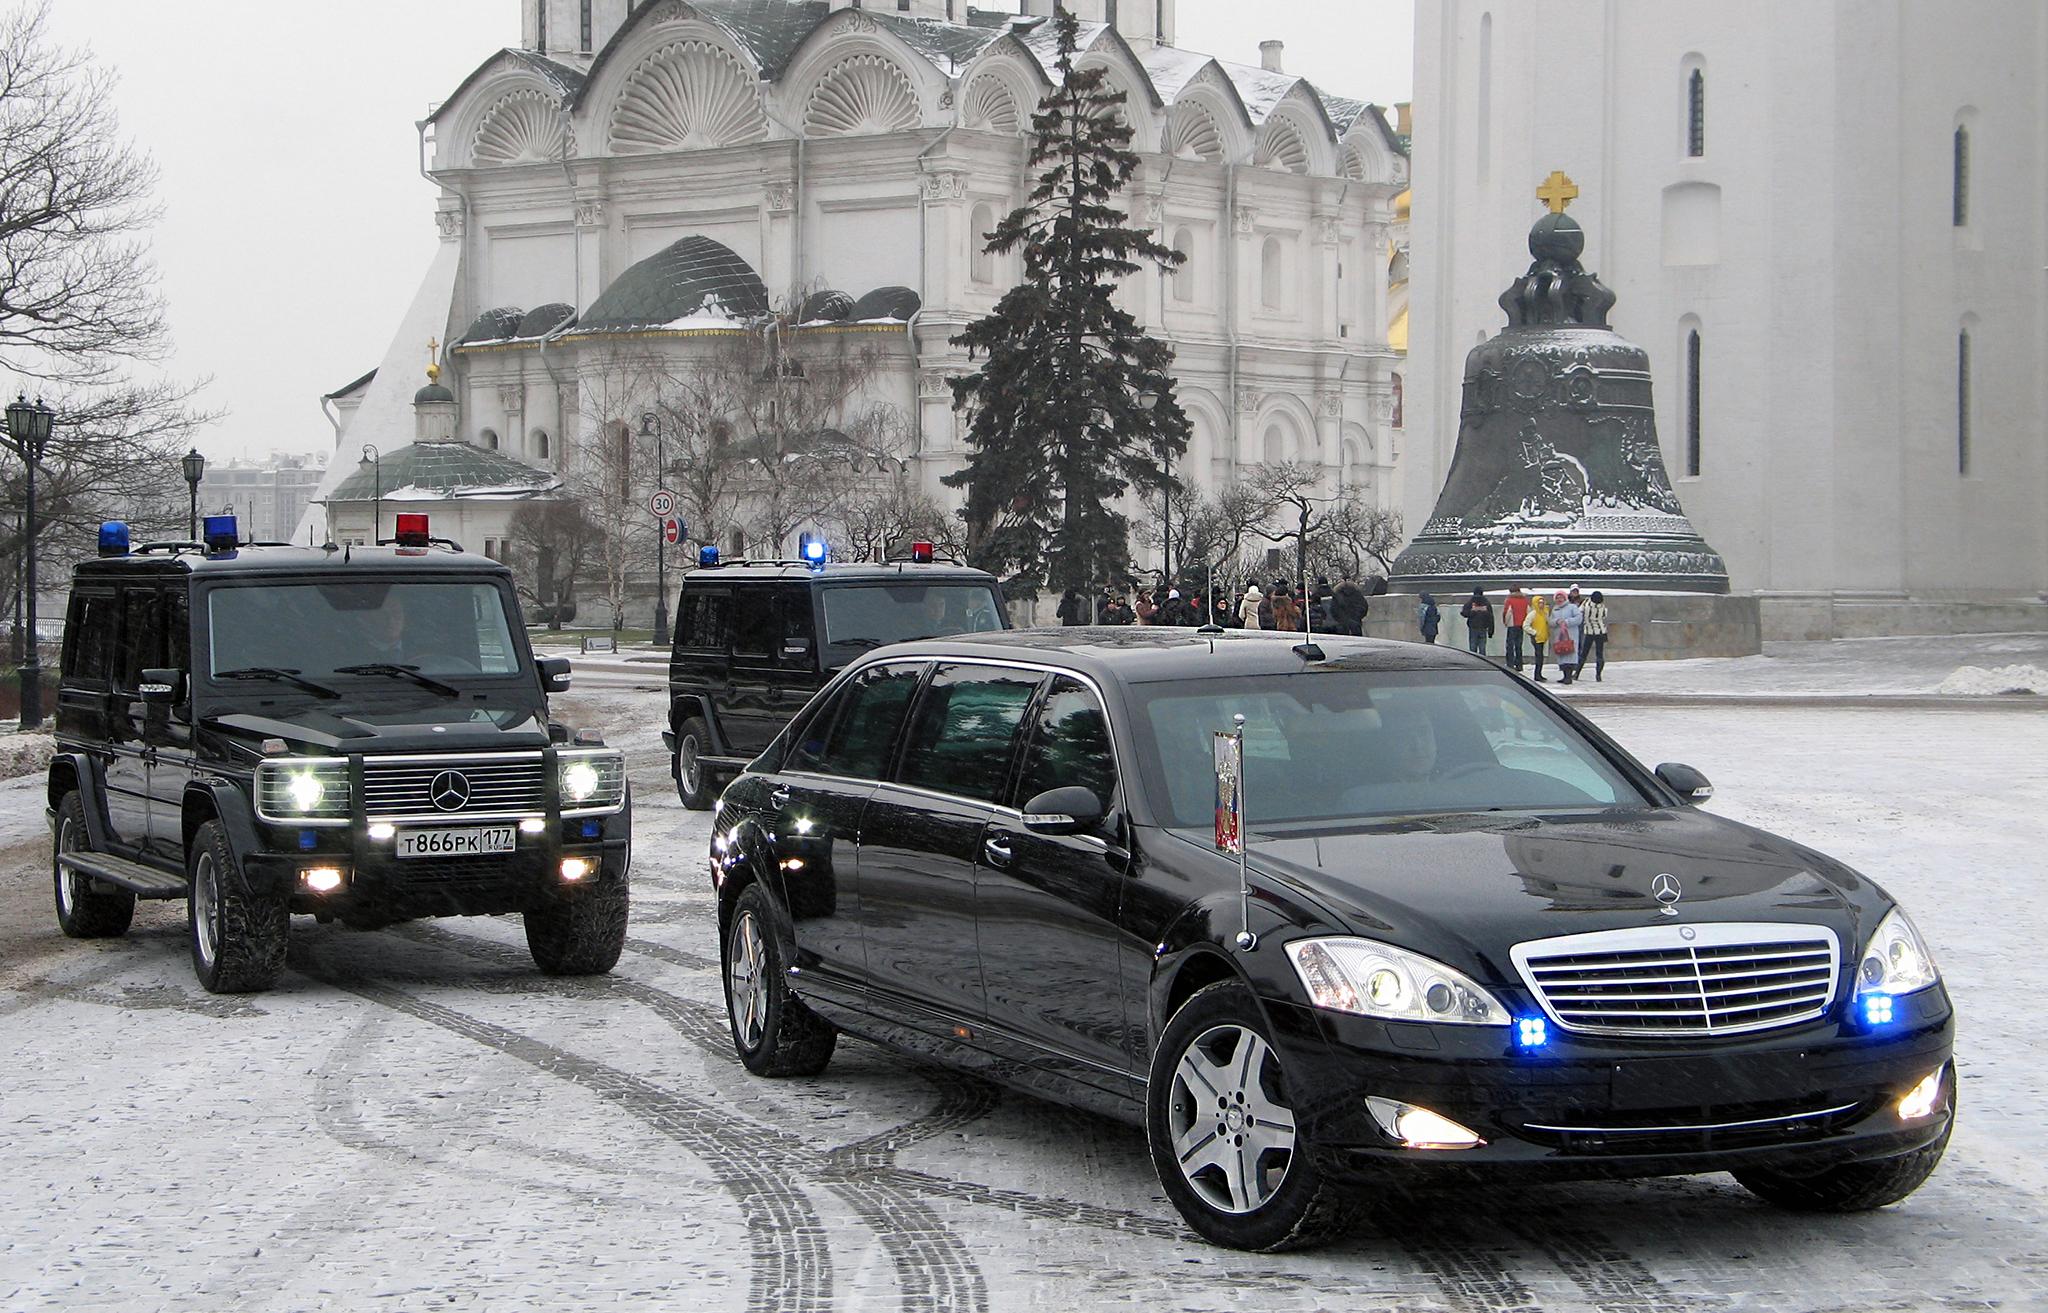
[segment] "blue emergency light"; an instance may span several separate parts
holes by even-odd
[[[237,520],[234,515],[208,515],[203,520],[203,541],[208,553],[223,553],[233,551],[238,544],[239,538]]]
[[[127,555],[130,550],[130,534],[128,524],[116,521],[108,521],[101,524],[98,531],[98,554],[102,557],[118,557]]]
[[[1519,1017],[1516,1022],[1516,1043],[1518,1048],[1524,1050],[1542,1049],[1547,1043],[1547,1024],[1544,1017]]]
[[[824,565],[828,557],[829,551],[828,545],[823,536],[807,533],[800,538],[799,549],[801,559],[808,565],[815,569]]]
[[[698,554],[698,562],[700,566],[707,567],[718,566],[720,557],[718,548],[714,545],[707,544],[700,547]]]
[[[1864,996],[1862,1012],[1863,1021],[1867,1026],[1874,1027],[1886,1026],[1892,1023],[1894,1016],[1894,1000],[1892,995],[1883,993],[1875,993]]]

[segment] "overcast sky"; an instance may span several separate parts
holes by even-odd
[[[415,122],[491,52],[519,41],[519,0],[175,0],[55,0],[52,32],[62,43],[86,46],[121,74],[117,103],[124,131],[153,156],[161,171],[165,215],[153,238],[174,333],[173,373],[214,378],[208,402],[230,413],[201,445],[211,455],[332,449],[332,434],[317,399],[378,364],[433,252],[435,187],[420,177]],[[1412,0],[1179,0],[1180,46],[1239,62],[1257,64],[1261,39],[1285,40],[1287,67],[1328,90],[1386,104],[1409,98],[1412,78]]]

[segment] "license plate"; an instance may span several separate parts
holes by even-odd
[[[417,858],[482,855],[511,852],[516,849],[516,830],[512,825],[401,831],[396,837],[396,855],[401,858]]]

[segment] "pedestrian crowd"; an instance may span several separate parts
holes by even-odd
[[[1547,660],[1563,684],[1577,683],[1583,671],[1590,668],[1596,682],[1603,680],[1609,630],[1608,607],[1599,589],[1583,597],[1578,586],[1546,596],[1540,592],[1525,593],[1519,585],[1509,587],[1497,610],[1482,588],[1476,586],[1458,611],[1465,624],[1468,650],[1485,657],[1497,628],[1504,630],[1503,664],[1519,673],[1530,673],[1536,682],[1547,682],[1544,672]],[[1436,643],[1442,616],[1432,595],[1423,592],[1419,597],[1417,623],[1423,642]]]
[[[1079,589],[1066,590],[1055,613],[1062,626],[1091,624],[1242,628],[1351,635],[1360,636],[1370,608],[1367,588],[1348,575],[1333,586],[1321,575],[1309,587],[1299,588],[1280,578],[1263,587],[1255,581],[1238,595],[1216,586],[1205,595],[1198,587],[1185,592],[1165,585],[1129,591],[1107,588],[1091,602]]]

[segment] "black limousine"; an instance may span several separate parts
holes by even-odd
[[[1926,947],[1899,906],[1866,877],[1810,848],[1698,810],[1708,782],[1683,765],[1646,769],[1569,706],[1481,659],[1437,647],[1335,637],[1156,629],[1072,629],[963,637],[882,649],[844,671],[722,795],[712,846],[731,1027],[741,1061],[761,1076],[817,1075],[843,1030],[1143,1124],[1164,1190],[1196,1232],[1221,1245],[1266,1250],[1313,1243],[1341,1225],[1353,1181],[1494,1173],[1629,1177],[1728,1171],[1763,1200],[1792,1209],[1854,1211],[1897,1202],[1932,1173],[1948,1141],[1955,1108],[1952,1008]]]

